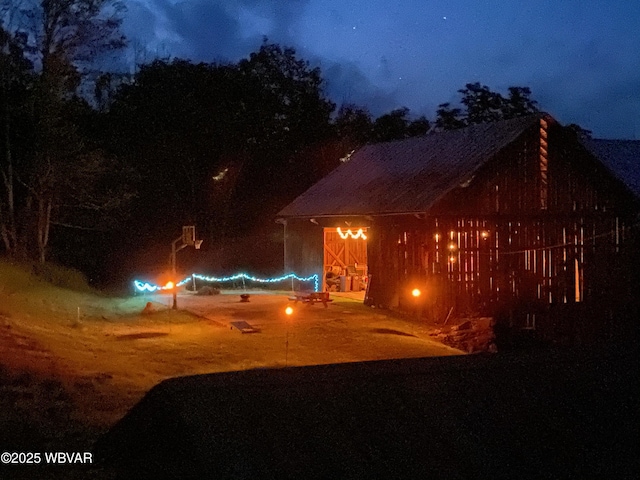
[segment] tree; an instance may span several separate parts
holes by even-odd
[[[354,149],[367,143],[372,138],[373,122],[371,115],[366,109],[350,104],[343,104],[338,111],[334,122],[337,137],[349,146],[346,148]]]
[[[502,119],[504,106],[505,101],[501,94],[491,91],[488,87],[476,82],[472,84],[470,83],[466,84],[465,88],[457,91],[462,95],[461,104],[465,106],[466,110],[466,124],[472,124],[492,122]]]
[[[300,154],[315,145],[324,143],[331,137],[332,131],[330,120],[335,104],[326,98],[320,69],[297,57],[294,49],[264,42],[258,51],[238,63],[239,83],[243,89],[242,99],[243,107],[241,117],[247,130],[247,147],[248,159],[238,184],[235,208],[243,212],[241,216],[248,225],[255,221],[274,215],[283,204],[291,200],[318,179],[301,173],[314,171]]]
[[[410,122],[407,129],[407,136],[410,137],[422,136],[427,134],[431,129],[431,123],[425,116],[421,116],[416,119]]]
[[[446,130],[451,130],[461,128],[467,124],[460,108],[452,108],[450,103],[444,103],[439,105],[436,115],[436,121],[435,126],[438,131]]]
[[[503,102],[502,111],[502,117],[506,119],[527,115],[538,112],[537,101],[531,99],[531,90],[527,87],[515,87],[513,86],[508,88],[509,94],[508,98]]]
[[[577,124],[573,123],[566,125],[566,129],[574,134],[576,137],[581,138],[591,138],[592,136],[592,131],[584,128]]]
[[[324,82],[319,67],[311,68],[308,62],[297,58],[295,49],[267,43],[266,38],[260,49],[238,63],[241,83],[245,89],[247,104],[253,108],[244,112],[250,122],[257,147],[260,151],[270,150],[275,153],[274,147],[296,152],[303,146],[318,138],[329,133],[330,116],[336,105],[325,97],[323,89]]]
[[[402,139],[427,134],[431,127],[430,122],[423,116],[412,121],[408,118],[410,111],[407,107],[403,107],[391,111],[390,113],[382,115],[375,120],[372,131],[372,140],[375,142],[382,142]]]
[[[100,74],[99,74],[94,83],[93,97],[97,109],[101,112],[106,112],[112,104],[119,87],[124,84],[132,82],[132,76],[128,73],[105,72]]]
[[[76,94],[82,79],[82,69],[98,56],[124,46],[124,39],[118,30],[121,20],[121,2],[106,0],[43,0],[17,9],[5,1],[0,6],[5,15],[11,14],[13,35],[24,39],[23,55],[39,67],[29,98],[32,147],[20,158],[20,171],[13,170],[11,191],[15,191],[17,183],[23,187],[21,222],[25,235],[18,241],[24,251],[32,250],[40,261],[45,261],[52,223],[62,217],[73,196],[78,200],[78,186],[89,193],[99,181],[105,170],[97,167],[96,160],[106,158],[79,134],[77,107],[89,107]],[[98,199],[95,195],[89,195],[92,203]],[[16,248],[10,245],[10,254]],[[86,228],[83,224],[73,227]],[[12,157],[13,166],[17,163]],[[95,176],[88,175],[91,170]]]
[[[0,234],[6,251],[11,255],[16,254],[22,242],[18,218],[21,206],[20,202],[21,194],[17,170],[20,166],[16,159],[26,156],[31,132],[27,123],[28,97],[34,81],[33,66],[25,57],[25,36],[20,34],[13,35],[4,29],[0,23],[0,111],[2,126],[0,133],[2,148],[0,154],[0,175],[2,181],[0,185]]]
[[[409,108],[403,107],[402,108],[396,109],[387,114],[382,115],[375,120],[373,127],[372,137],[374,142],[383,142],[401,139],[406,137],[409,123],[407,116],[409,112]]]
[[[537,112],[537,102],[530,98],[531,92],[528,87],[508,87],[509,94],[506,98],[499,93],[491,90],[486,86],[477,82],[466,84],[465,88],[458,90],[462,97],[460,102],[464,109],[453,107],[448,103],[441,104],[437,110],[436,127],[439,131],[459,128],[470,125],[508,119],[531,114]]]
[[[134,208],[138,218],[147,217],[146,225],[139,225],[143,230],[156,231],[165,226],[167,217],[174,218],[178,225],[183,222],[198,223],[200,233],[206,235],[214,231],[219,232],[225,228],[229,198],[246,163],[249,130],[240,111],[248,107],[242,102],[242,88],[237,70],[229,65],[197,64],[184,60],[165,61],[157,60],[141,67],[131,83],[120,84],[109,110],[104,114],[109,148],[117,156],[128,159],[128,163],[138,171],[140,197]],[[219,182],[213,178],[228,169]]]
[[[220,237],[255,228],[255,220],[268,222],[277,209],[318,179],[313,160],[333,134],[330,117],[335,105],[325,97],[321,72],[297,57],[294,50],[265,42],[257,51],[235,64],[194,64],[186,60],[158,61],[142,66],[131,83],[120,86],[106,115],[111,126],[110,147],[115,154],[128,157],[131,165],[137,168],[144,183],[140,185],[142,194],[135,207],[139,217],[150,218],[145,230],[157,232],[166,227],[166,216],[181,221],[196,222],[210,245]]]

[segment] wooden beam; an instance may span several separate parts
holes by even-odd
[[[343,248],[339,250],[337,254],[333,252],[329,246],[325,244],[325,252],[327,253],[335,259],[343,268],[347,266],[346,265],[339,257],[339,256],[342,252],[344,250],[344,246]]]

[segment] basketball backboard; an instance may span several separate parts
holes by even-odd
[[[196,235],[195,234],[195,226],[183,226],[182,229],[182,241],[185,245],[189,245],[190,246],[195,244]]]

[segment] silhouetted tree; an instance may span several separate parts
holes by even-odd
[[[245,127],[239,114],[241,89],[237,73],[232,67],[208,64],[196,64],[178,59],[170,62],[158,60],[143,66],[130,84],[122,84],[114,96],[105,121],[109,147],[117,156],[128,159],[129,164],[139,172],[139,198],[133,216],[147,219],[139,224],[140,236],[166,226],[166,218],[172,218],[177,225],[196,223],[202,233],[219,226],[217,221],[220,184],[212,179],[225,168],[231,168],[235,177],[239,175],[245,160],[243,131]],[[229,165],[228,160],[238,158],[243,160]],[[228,176],[223,183],[228,184]]]
[[[431,123],[425,116],[421,116],[416,119],[410,122],[407,128],[407,137],[413,137],[425,135],[431,130]]]
[[[587,129],[582,128],[579,124],[572,123],[567,125],[566,126],[565,128],[572,132],[578,137],[587,138],[591,138],[592,136],[592,131]]]
[[[18,180],[19,176],[20,161],[28,155],[33,131],[29,122],[28,106],[34,80],[33,64],[25,58],[26,38],[23,34],[12,34],[2,28],[0,23],[0,120],[2,127],[0,131],[1,146],[0,153],[0,232],[6,252],[12,256],[27,253],[18,251],[24,244],[23,231],[20,227],[20,213],[23,206],[24,191]]]
[[[405,107],[394,110],[387,114],[382,115],[375,120],[373,126],[371,140],[374,142],[382,142],[402,139],[414,136],[424,135],[429,131],[431,126],[429,121],[424,116],[412,121],[408,118],[410,110]]]
[[[248,223],[266,215],[274,215],[281,206],[291,200],[318,179],[313,177],[310,162],[301,157],[300,153],[328,141],[332,132],[330,118],[335,106],[324,94],[324,84],[319,67],[311,68],[308,62],[298,58],[294,49],[264,42],[258,51],[238,63],[241,84],[244,92],[243,99],[248,108],[244,115],[249,123],[253,144],[249,149],[250,157],[238,186],[238,200],[235,205],[245,212],[243,216]],[[262,209],[256,209],[256,204],[262,204]],[[308,175],[299,175],[306,170]]]
[[[335,105],[325,98],[320,70],[297,58],[294,50],[265,42],[258,50],[236,64],[193,64],[185,60],[159,61],[142,67],[132,83],[120,86],[108,113],[112,148],[120,155],[128,155],[146,182],[137,208],[158,220],[149,221],[149,229],[166,227],[166,214],[177,222],[197,222],[201,232],[210,240],[226,234],[253,228],[256,220],[269,221],[276,210],[318,179],[313,159],[301,153],[320,151],[333,134],[330,117]]]
[[[78,209],[82,199],[84,209],[96,211],[95,215],[101,215],[112,208],[116,200],[127,200],[127,195],[118,196],[115,191],[107,198],[96,195],[95,182],[99,183],[106,170],[99,166],[99,159],[107,160],[79,134],[77,108],[84,109],[86,103],[78,98],[77,91],[82,79],[81,67],[101,53],[124,47],[124,39],[119,32],[121,3],[110,0],[43,0],[38,3],[11,9],[11,2],[4,1],[0,7],[5,12],[10,12],[13,23],[10,28],[24,39],[23,55],[39,66],[29,100],[32,147],[20,160],[20,170],[13,169],[13,181],[23,186],[25,194],[22,200],[20,225],[24,225],[25,238],[18,236],[25,251],[32,247],[38,261],[45,262],[51,225],[59,221],[70,206]],[[85,224],[64,224],[68,226],[87,228]]]
[[[260,134],[255,140],[260,150],[271,149],[274,154],[273,147],[285,147],[285,151],[296,150],[328,132],[330,116],[335,108],[334,104],[325,97],[320,69],[310,67],[309,63],[296,57],[296,51],[291,48],[283,48],[276,44],[270,44],[265,41],[258,51],[251,54],[248,59],[241,60],[238,65],[242,83],[244,87],[252,109],[245,112],[254,124],[253,134]],[[251,98],[254,94],[259,97]]]
[[[503,118],[504,105],[505,101],[503,97],[498,93],[492,91],[486,86],[476,83],[467,83],[465,88],[457,91],[462,95],[461,103],[465,108],[466,123],[471,124],[484,123],[496,121]]]
[[[409,108],[403,107],[402,108],[396,109],[387,114],[382,115],[375,120],[373,127],[372,138],[374,142],[383,142],[405,138],[406,138],[409,122],[407,116],[409,112]]]
[[[441,104],[437,111],[436,126],[437,130],[445,130],[461,128],[465,126],[481,123],[492,122],[531,114],[537,112],[537,102],[531,99],[531,90],[527,87],[508,87],[509,95],[505,98],[499,93],[491,91],[487,86],[476,83],[467,83],[465,88],[457,91],[461,94],[460,102],[464,109],[453,107],[448,103]]]
[[[440,131],[445,130],[451,130],[464,127],[466,123],[460,108],[452,108],[450,103],[444,103],[439,105],[436,116],[435,128]]]
[[[508,98],[503,100],[502,107],[502,118],[506,119],[527,115],[538,112],[537,101],[531,99],[531,91],[529,87],[512,87],[507,88],[509,93]]]
[[[346,143],[350,149],[356,148],[365,144],[372,138],[373,122],[371,115],[365,108],[350,104],[345,104],[340,107],[334,122],[337,137]]]

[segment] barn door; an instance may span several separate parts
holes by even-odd
[[[367,274],[367,228],[357,228],[344,229],[338,228],[324,228],[324,290],[328,289],[326,280],[328,274],[332,274],[336,276],[345,276],[349,286],[344,285],[344,279],[342,288],[349,290],[353,289],[358,290],[362,289],[362,283]],[[354,288],[354,281],[356,284]]]

